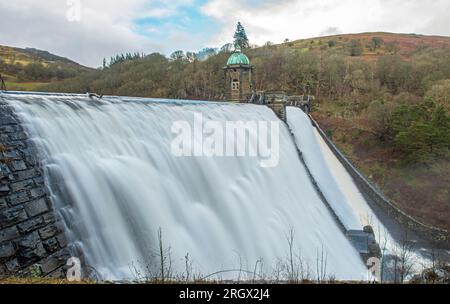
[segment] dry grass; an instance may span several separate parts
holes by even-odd
[[[153,284],[157,285],[162,284],[168,285],[175,284],[196,284],[200,285],[205,284],[234,284],[238,282],[234,281],[204,281],[204,280],[188,282],[184,281],[167,281],[155,280],[138,282],[140,281],[118,282],[112,282],[108,281],[102,282],[97,282],[88,280],[76,281],[71,282],[66,279],[37,278],[23,278],[12,277],[0,279],[0,284],[26,284],[49,285],[56,285],[73,284],[77,285],[84,284],[110,284],[119,283],[142,284]],[[367,284],[370,282],[360,281],[338,281],[334,280],[317,282],[312,280],[304,280],[297,282],[281,281],[277,282],[265,281],[239,281],[238,284],[282,284],[299,285],[322,284],[350,284],[354,285],[363,284]],[[370,283],[371,284],[378,284],[376,283]]]
[[[6,278],[0,279],[0,284],[42,284],[47,285],[68,284],[96,284],[96,282],[87,280],[79,281],[75,281],[71,282],[66,279],[41,278],[24,278],[12,277],[8,277]]]

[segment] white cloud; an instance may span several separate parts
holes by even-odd
[[[219,46],[231,41],[238,20],[244,24],[251,42],[262,45],[267,41],[281,42],[286,38],[291,40],[329,34],[363,32],[368,31],[413,32],[425,34],[450,35],[449,0],[258,0],[211,0],[201,7],[201,11],[204,15],[216,21],[213,25],[214,39],[210,39],[211,27],[202,32],[196,29],[193,35],[188,26],[198,21],[199,15],[191,16],[184,8],[195,5],[197,0],[81,0],[82,12],[80,22],[69,22],[66,18],[68,7],[66,0],[19,0],[9,1],[5,0],[0,2],[0,44],[22,47],[33,47],[43,49],[90,66],[100,66],[103,57],[108,57],[121,52],[143,52],[147,53],[157,51],[168,53],[176,49],[198,50],[206,46]],[[160,23],[144,24],[137,28],[136,19],[149,19],[165,21]],[[156,41],[152,37],[165,35],[165,39]]]
[[[86,65],[95,67],[100,65],[104,57],[108,58],[115,54],[123,52],[142,52],[165,51],[166,46],[161,43],[153,42],[146,37],[138,34],[135,30],[134,19],[145,17],[157,17],[162,15],[164,9],[156,1],[134,0],[116,0],[112,1],[98,0],[81,0],[81,20],[77,22],[70,22],[66,17],[69,7],[65,0],[48,0],[44,1],[26,0],[17,0],[15,1],[1,1],[0,6],[0,26],[2,34],[0,36],[0,44],[22,47],[33,47],[43,49],[59,55],[64,56]]]
[[[212,42],[216,44],[221,44],[232,39],[232,35],[237,21],[242,21],[252,42],[261,45],[267,41],[280,42],[287,38],[291,40],[318,36],[326,34],[365,32],[370,31],[382,31],[412,33],[450,35],[450,20],[447,15],[450,10],[450,1],[446,0],[429,1],[423,0],[357,0],[297,0],[287,1],[219,0],[213,0],[202,7],[203,13],[214,18],[223,24],[223,28],[217,37]]]

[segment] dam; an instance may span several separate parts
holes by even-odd
[[[161,269],[161,262],[167,263],[170,274],[184,274],[188,263],[200,277],[221,273],[211,278],[236,280],[240,273],[251,272],[258,266],[261,274],[271,277],[294,248],[296,258],[310,270],[312,278],[327,276],[342,280],[369,280],[368,269],[359,249],[352,241],[351,233],[361,231],[370,224],[374,236],[384,237],[387,252],[394,252],[405,229],[371,204],[343,164],[336,157],[308,116],[298,108],[288,106],[286,123],[281,122],[269,107],[250,104],[105,96],[101,98],[73,94],[17,93],[0,93],[0,119],[2,156],[0,182],[0,273],[17,273],[37,264],[45,276],[63,276],[68,257],[79,257],[85,267],[101,280],[134,280],[142,277],[150,278]],[[194,115],[202,115],[203,123],[252,122],[280,122],[278,161],[277,166],[263,167],[260,155],[218,156],[175,156],[171,148],[174,137],[173,124],[180,121],[194,124]],[[249,129],[245,134],[250,138],[257,138],[256,131]],[[419,247],[416,253],[418,259],[426,260]],[[424,238],[409,234],[420,241]]]

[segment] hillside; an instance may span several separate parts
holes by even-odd
[[[450,48],[450,37],[436,36],[429,36],[413,34],[397,34],[381,32],[375,33],[367,33],[355,34],[337,35],[298,40],[282,44],[283,46],[306,50],[323,50],[331,46],[346,53],[352,48],[357,50],[353,55],[369,60],[374,60],[383,55],[395,53],[405,58],[409,58],[418,51],[425,48]],[[358,47],[362,53],[358,53]]]
[[[283,90],[291,94],[312,94],[317,97],[313,115],[337,144],[364,173],[388,195],[400,208],[423,222],[442,228],[450,229],[450,189],[450,90],[450,37],[439,37],[410,34],[364,33],[297,40],[277,45],[268,43],[264,46],[245,50],[254,68],[254,82],[256,90]],[[224,52],[211,57],[204,61],[192,60],[182,56],[171,60],[157,53],[132,60],[126,60],[103,69],[90,71],[79,76],[38,88],[47,91],[84,93],[88,91],[103,94],[154,97],[222,100],[224,95],[224,74],[222,69],[230,53]]]
[[[55,55],[45,51],[32,48],[26,48],[24,49],[0,45],[0,73],[4,79],[8,90],[38,90],[41,85],[62,80],[76,76],[83,72],[92,70],[77,63],[66,58]]]
[[[357,86],[365,85],[369,77],[382,76],[381,84],[402,91],[411,91],[422,96],[428,84],[417,82],[438,79],[446,79],[450,68],[447,61],[450,50],[450,37],[427,36],[413,34],[363,33],[321,37],[291,41],[276,45],[268,43],[261,47],[245,50],[255,68],[255,90],[282,89],[294,94],[310,93],[323,98],[323,93],[339,95],[330,98],[338,98],[352,90],[367,91],[368,88],[357,88]],[[155,53],[133,60],[126,60],[101,71],[95,70],[79,78],[49,86],[42,90],[85,92],[87,88],[100,93],[109,94],[198,99],[223,99],[224,77],[222,69],[230,53],[222,52],[203,61],[196,60],[193,62],[185,57],[175,60],[169,59],[162,55]],[[419,73],[432,73],[428,78]],[[380,76],[382,64],[386,67]],[[406,75],[410,72],[417,72],[417,75]],[[416,68],[421,71],[411,71]],[[333,72],[336,75],[326,75]]]

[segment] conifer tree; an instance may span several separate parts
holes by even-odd
[[[244,28],[240,22],[238,22],[236,30],[233,39],[234,37],[234,44],[235,48],[246,49],[244,48],[249,48],[249,41]]]

